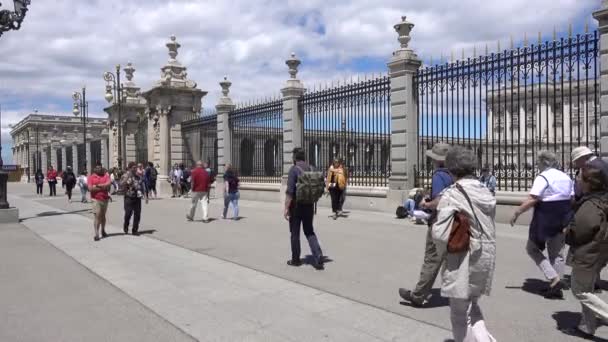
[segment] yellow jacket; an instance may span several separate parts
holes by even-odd
[[[343,168],[342,167],[334,168],[332,164],[329,169],[327,173],[327,183],[328,190],[332,180],[332,176],[334,180],[334,181],[337,185],[339,189],[343,190],[347,187],[346,186],[347,181],[345,172]]]

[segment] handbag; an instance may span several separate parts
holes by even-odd
[[[448,241],[447,249],[448,253],[461,253],[469,250],[470,236],[471,236],[470,227],[470,223],[468,215],[460,211],[455,213]],[[456,183],[455,186],[465,197],[469,205],[478,224],[480,224],[475,212],[474,208],[468,195],[460,184]]]

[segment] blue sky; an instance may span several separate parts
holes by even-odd
[[[91,0],[83,1],[58,0],[54,1],[34,1],[20,31],[5,33],[0,39],[0,49],[4,52],[0,61],[0,101],[3,113],[2,126],[3,160],[11,162],[10,141],[8,124],[15,123],[37,108],[40,114],[71,114],[71,92],[87,85],[91,116],[103,116],[104,105],[102,72],[132,61],[136,69],[134,81],[144,89],[148,89],[160,75],[160,68],[168,58],[165,44],[171,34],[175,34],[182,47],[178,59],[189,68],[189,77],[197,82],[200,88],[209,92],[202,102],[205,107],[215,106],[220,93],[219,82],[225,74],[234,83],[231,92],[234,102],[244,102],[262,97],[277,96],[288,75],[284,61],[293,50],[302,60],[299,76],[308,87],[386,72],[386,63],[392,51],[399,47],[393,27],[404,14],[415,24],[411,45],[425,63],[453,53],[459,57],[463,48],[468,57],[476,46],[479,53],[487,43],[493,51],[499,39],[506,48],[512,35],[516,42],[521,42],[525,33],[534,40],[540,30],[544,37],[550,37],[555,26],[560,35],[566,34],[569,22],[573,24],[574,32],[581,32],[587,22],[593,30],[597,25],[590,14],[601,5],[599,0],[505,0],[500,2],[471,0],[456,1],[450,0],[423,1],[413,0],[337,0],[333,1],[261,0],[202,1],[194,0]]]

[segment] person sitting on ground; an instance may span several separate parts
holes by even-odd
[[[405,209],[406,209],[408,214],[412,221],[416,222],[416,224],[421,224],[429,219],[430,215],[429,210],[423,210],[421,204],[424,200],[425,197],[423,189],[417,188],[411,198],[408,198],[404,204]]]
[[[602,313],[601,317],[605,322],[608,318],[608,312],[605,311],[594,302],[587,300],[584,294],[593,292],[597,276],[608,261],[608,185],[605,181],[601,170],[590,165],[586,165],[581,171],[579,185],[582,196],[575,205],[576,211],[573,220],[568,227],[564,230],[566,243],[570,246],[567,261],[572,268],[571,283],[571,289],[576,298],[581,301],[582,311],[582,317],[578,326],[564,328],[566,333],[592,339],[599,324],[597,314]]]

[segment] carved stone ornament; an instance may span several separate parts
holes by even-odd
[[[184,87],[193,89],[197,86],[196,82],[187,79],[187,68],[180,63],[176,58],[178,54],[178,50],[181,46],[177,41],[175,36],[172,35],[169,42],[165,44],[169,51],[169,59],[166,65],[161,68],[161,77],[158,83],[163,86],[180,87]]]
[[[411,39],[410,35],[411,31],[414,26],[414,24],[407,21],[406,20],[406,16],[402,16],[402,21],[394,26],[395,31],[398,33],[398,41],[399,41],[401,45],[401,49],[407,49],[409,43]]]

